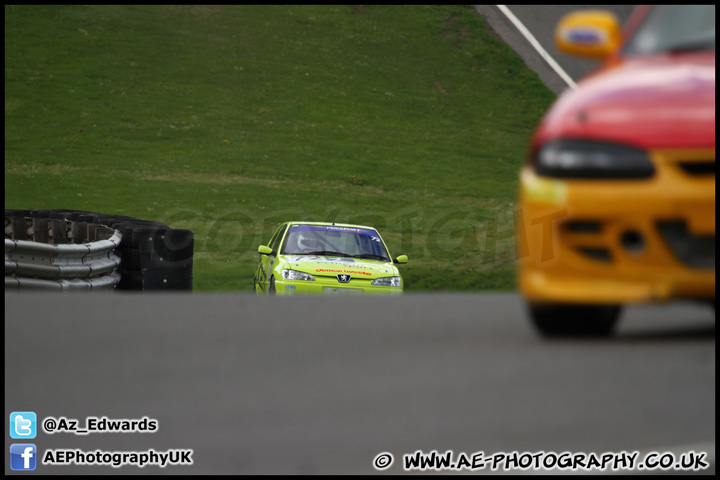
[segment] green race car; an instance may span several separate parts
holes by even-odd
[[[259,247],[260,260],[255,273],[253,289],[256,293],[283,294],[400,294],[403,290],[403,281],[396,264],[408,263],[407,256],[402,255],[393,260],[385,244],[377,230],[371,227],[345,224],[307,222],[286,222],[279,226],[267,244]]]

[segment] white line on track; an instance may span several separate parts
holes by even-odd
[[[498,9],[507,17],[526,39],[535,49],[538,53],[561,78],[572,88],[576,88],[576,84],[573,80],[548,53],[540,44],[524,25],[509,9],[506,5],[497,5]]]

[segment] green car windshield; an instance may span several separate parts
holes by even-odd
[[[354,227],[315,225],[290,225],[281,253],[288,255],[318,255],[372,259],[390,262],[390,257],[376,230]]]

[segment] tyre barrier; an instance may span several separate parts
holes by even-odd
[[[127,290],[192,290],[192,276],[194,237],[192,231],[172,228],[160,222],[119,215],[109,215],[82,211],[59,210],[5,210],[6,272],[5,288],[106,289]]]

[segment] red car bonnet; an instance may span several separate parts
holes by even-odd
[[[611,64],[579,83],[578,88],[564,93],[555,103],[543,120],[533,140],[533,147],[557,138],[581,138],[617,142],[643,148],[715,148],[715,52],[669,54],[630,58]]]

